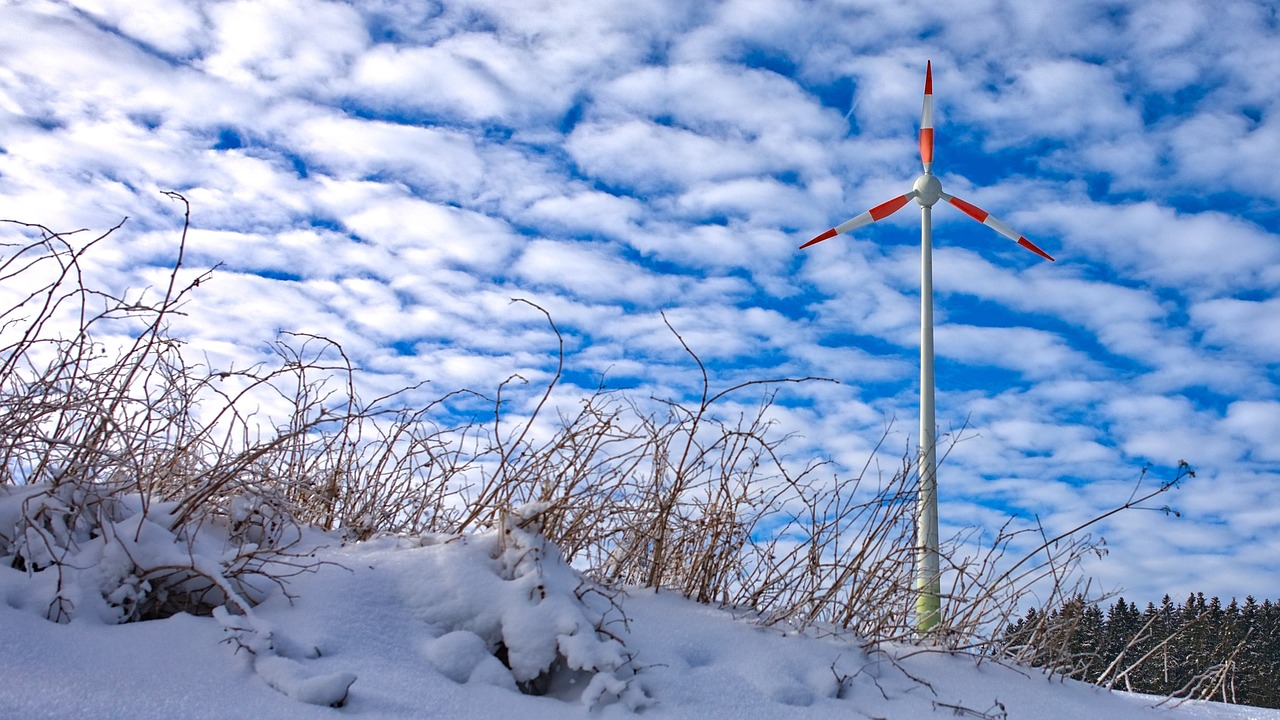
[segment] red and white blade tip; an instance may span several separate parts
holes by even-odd
[[[943,198],[952,205],[979,222],[993,229],[1002,235],[1014,241],[1021,246],[1050,261],[1056,261],[1053,257],[1028,240],[1009,226],[986,211],[962,199],[944,193]]]
[[[835,236],[838,234],[835,228],[831,228],[801,245],[799,249],[803,249]]]
[[[1024,237],[1020,236],[1017,241],[1018,244],[1038,255],[1052,262],[1056,262],[1055,258],[1028,240]]]
[[[913,191],[882,203],[859,215],[837,226],[830,229],[801,245],[801,249],[808,247],[840,234],[846,233],[885,218],[902,208],[917,194]]]
[[[933,113],[932,84],[931,60],[927,64],[923,104],[919,134],[919,147],[922,164],[926,173],[930,172],[933,160],[934,142]]]

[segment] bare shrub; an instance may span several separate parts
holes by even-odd
[[[313,387],[307,378],[316,361],[289,362],[237,372],[213,372],[186,363],[167,327],[188,295],[210,276],[207,271],[182,281],[186,225],[164,287],[159,292],[143,291],[119,296],[85,285],[82,258],[120,226],[75,247],[72,233],[57,233],[43,226],[5,221],[20,227],[23,242],[5,243],[9,252],[0,264],[0,278],[21,290],[0,314],[0,502],[0,553],[13,567],[54,576],[47,616],[66,621],[86,603],[116,622],[159,617],[182,611],[207,613],[224,604],[244,610],[308,563],[290,552],[302,536],[290,494],[265,474],[294,442],[325,422],[330,411],[319,397],[298,405],[294,422],[263,438],[258,423],[241,409],[286,386]],[[212,523],[234,547],[211,566],[198,551],[198,530]],[[87,589],[71,578],[93,565],[100,566]]]
[[[772,416],[776,393],[791,383],[831,381],[813,377],[754,380],[716,389],[704,363],[669,323],[668,327],[700,377],[701,393],[694,400],[638,398],[600,388],[570,409],[551,404],[565,365],[564,342],[549,313],[527,300],[512,301],[542,314],[559,341],[555,371],[543,387],[529,388],[518,375],[499,383],[493,395],[461,389],[421,403],[421,384],[365,402],[357,392],[359,371],[335,341],[314,334],[284,334],[272,343],[273,360],[249,368],[222,370],[188,362],[168,323],[210,274],[184,270],[185,227],[163,289],[119,295],[86,286],[81,259],[119,228],[75,245],[76,235],[7,220],[23,240],[5,245],[0,280],[21,289],[0,312],[0,556],[15,567],[53,578],[47,616],[65,621],[86,601],[63,581],[81,559],[112,556],[118,570],[94,592],[119,621],[228,608],[239,614],[315,562],[301,552],[306,528],[316,527],[352,541],[379,534],[466,533],[500,528],[515,508],[537,503],[541,533],[577,567],[602,583],[671,589],[696,600],[749,609],[763,622],[847,630],[871,641],[914,640],[917,477],[911,452],[888,473],[872,472],[872,457],[854,476],[838,477],[822,459],[794,460]],[[1035,587],[1046,608],[1079,589],[1078,562],[1100,546],[1084,531],[1116,512],[1132,509],[1174,486],[1176,479],[1060,536],[1046,537],[1041,528],[1005,528],[985,547],[963,534],[942,547],[946,594],[943,618],[925,646],[983,653]],[[198,547],[211,534],[232,549],[211,565]],[[173,553],[144,553],[146,534],[163,534]],[[1030,533],[1040,533],[1035,549],[1019,558],[1008,555]],[[524,416],[513,413],[513,394],[529,401]],[[285,408],[281,417],[259,415],[260,407]],[[1016,648],[995,655],[1018,658]]]

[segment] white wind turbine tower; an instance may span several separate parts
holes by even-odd
[[[917,530],[917,557],[915,585],[917,596],[916,623],[919,634],[926,635],[937,623],[941,616],[936,474],[937,470],[936,446],[932,278],[932,246],[931,209],[938,200],[944,200],[971,217],[1047,260],[1054,261],[1052,257],[1008,226],[985,211],[961,199],[943,192],[940,181],[932,172],[934,140],[931,60],[927,63],[919,143],[923,174],[917,178],[911,191],[881,204],[817,236],[799,247],[804,248],[886,218],[914,199],[921,207],[922,229],[921,276],[920,406],[918,473],[920,482]]]

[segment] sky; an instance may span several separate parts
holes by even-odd
[[[1049,264],[945,205],[933,212],[938,427],[957,441],[939,471],[943,536],[971,527],[995,530],[1009,514],[1056,533],[1126,501],[1147,464],[1148,486],[1186,459],[1197,475],[1159,502],[1180,512],[1129,511],[1100,526],[1109,555],[1088,567],[1098,586],[1144,604],[1169,593],[1280,599],[1280,236],[1280,180],[1269,165],[1280,153],[1280,19],[1276,2],[723,2],[558,0],[554,2],[6,0],[0,38],[0,217],[66,230],[126,224],[91,262],[90,279],[118,289],[157,286],[172,261],[184,208],[161,193],[177,190],[191,202],[188,271],[220,265],[173,328],[211,364],[242,366],[264,358],[279,331],[318,333],[342,342],[371,394],[429,379],[432,389],[490,389],[515,372],[537,383],[555,370],[556,337],[525,299],[547,309],[566,340],[564,402],[603,383],[643,398],[691,398],[701,379],[667,322],[705,362],[715,388],[750,379],[817,376],[840,381],[780,387],[774,413],[796,462],[829,457],[843,474],[863,467],[887,428],[889,438],[872,463],[890,469],[916,440],[920,223],[912,205],[887,220],[800,251],[801,242],[908,189],[921,170],[916,145],[925,62],[932,61],[937,142],[934,168],[946,190],[989,210],[1058,259]]]

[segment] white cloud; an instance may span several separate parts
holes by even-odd
[[[527,216],[548,227],[572,232],[603,233],[615,236],[623,236],[634,230],[635,224],[645,213],[641,203],[634,198],[622,197],[599,191],[578,190],[569,195],[548,197],[537,200],[526,211]]]
[[[473,138],[462,132],[440,128],[406,126],[388,122],[361,120],[334,113],[326,113],[303,118],[282,138],[319,171],[342,180],[361,180],[373,177],[393,177],[403,182],[411,183],[421,191],[448,198],[473,197],[479,195],[483,184],[485,165]]]
[[[145,43],[163,52],[180,57],[191,57],[199,51],[208,20],[201,8],[160,0],[76,0],[70,4],[86,12],[100,21],[113,26],[121,33]]]
[[[1166,465],[1174,465],[1178,459],[1202,465],[1220,466],[1237,460],[1241,453],[1240,445],[1218,431],[1217,419],[1210,413],[1200,411],[1188,398],[1173,395],[1161,396],[1133,393],[1116,397],[1105,404],[1105,409],[1113,423],[1112,430],[1122,441],[1121,447],[1131,456]]]
[[[1062,337],[1047,332],[1026,328],[981,327],[948,323],[937,327],[935,331],[937,357],[953,358],[974,365],[985,365],[1017,370],[1027,377],[1035,379],[1094,371],[1088,356],[1071,348]]]
[[[688,63],[667,67],[648,67],[622,76],[603,87],[596,97],[593,113],[606,117],[615,115],[669,118],[675,124],[705,135],[726,135],[781,136],[805,144],[812,143],[815,136],[836,136],[844,131],[844,126],[832,115],[822,112],[816,102],[793,81],[770,72],[717,63]]]
[[[1231,403],[1222,424],[1224,429],[1245,442],[1249,448],[1253,459],[1265,462],[1280,462],[1280,443],[1277,442],[1276,431],[1280,426],[1280,401],[1241,400]]]
[[[552,100],[534,72],[536,66],[491,35],[469,34],[450,38],[430,47],[401,48],[390,45],[380,45],[361,57],[353,72],[350,92],[373,105],[393,110],[421,109],[430,112],[473,120],[493,119],[516,120],[513,114],[525,114],[543,101]]]
[[[1212,110],[1187,119],[1167,134],[1177,180],[1184,186],[1202,188],[1208,187],[1264,196],[1274,201],[1280,198],[1280,182],[1264,163],[1258,162],[1258,158],[1274,157],[1280,153],[1280,122],[1272,114],[1263,120],[1252,120],[1233,108],[1229,110]]]
[[[350,63],[370,42],[357,12],[350,5],[323,0],[234,0],[209,7],[214,49],[201,60],[200,65],[215,75],[243,84],[261,81],[291,89],[299,89],[315,83],[327,83],[345,74]]]
[[[1038,206],[1026,212],[1026,216],[1044,226],[1058,226],[1063,233],[1066,253],[1086,255],[1107,263],[1125,274],[1194,298],[1258,287],[1280,255],[1280,247],[1274,237],[1252,223],[1217,212],[1183,214],[1148,201],[1114,206],[1066,204]]]
[[[343,207],[339,216],[345,227],[366,241],[392,254],[402,262],[425,263],[424,269],[452,263],[500,273],[519,240],[505,223],[482,214],[419,200],[396,193],[375,192],[370,194],[357,203]],[[391,272],[392,266],[381,267],[383,273]]]
[[[791,227],[816,220],[815,214],[805,206],[807,198],[801,189],[772,179],[750,178],[703,184],[692,187],[678,198],[677,205],[692,222],[710,216],[726,216],[741,217],[747,227]]]
[[[597,244],[560,242],[549,240],[535,240],[526,245],[513,268],[518,275],[536,286],[551,286],[561,288],[580,298],[592,301],[613,301],[647,305],[665,302],[679,292],[681,284],[677,278],[656,275],[639,265],[614,257],[605,246]]]
[[[1045,138],[1062,141],[1083,138],[1094,140],[1128,133],[1142,126],[1141,112],[1126,99],[1124,91],[1113,70],[1103,65],[1071,59],[1054,59],[1028,63],[1014,74],[1006,86],[999,87],[995,93],[981,92],[965,97],[966,103],[955,103],[957,114],[963,112],[994,125],[993,131],[984,138],[988,146],[997,148],[1016,143],[1021,144],[1032,138]]]
[[[754,155],[740,142],[726,144],[717,139],[683,129],[669,127],[641,120],[632,120],[617,124],[588,123],[577,127],[565,145],[577,164],[586,171],[608,183],[622,185],[641,193],[658,192],[681,187],[699,181],[720,180],[750,174],[766,172],[770,169],[767,161]]]

